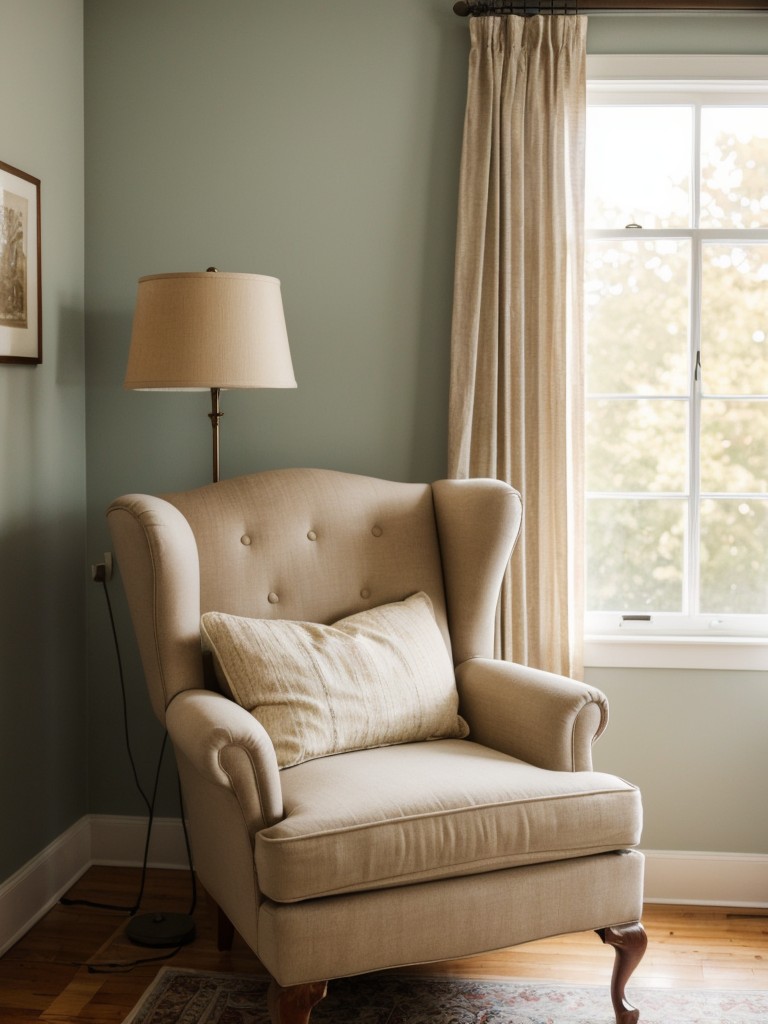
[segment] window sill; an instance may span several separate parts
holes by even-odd
[[[676,668],[685,669],[761,671],[768,671],[768,639],[739,637],[641,637],[590,636],[585,639],[584,652],[585,667],[654,668]]]

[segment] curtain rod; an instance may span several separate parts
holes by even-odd
[[[505,0],[486,2],[479,0],[458,0],[453,9],[458,16],[489,16],[507,14],[519,14],[527,16],[539,14],[570,14],[596,12],[610,13],[625,12],[661,12],[666,13],[697,12],[701,13],[712,12],[768,12],[768,0],[692,0]]]

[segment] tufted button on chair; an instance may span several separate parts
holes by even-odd
[[[607,705],[601,692],[575,681],[499,660],[493,657],[495,612],[500,583],[521,525],[521,498],[510,486],[491,480],[441,481],[430,485],[402,484],[324,470],[284,470],[251,475],[163,497],[127,495],[110,504],[108,520],[154,710],[172,738],[181,777],[197,874],[229,927],[234,926],[271,974],[269,1009],[274,1024],[307,1024],[330,979],[404,965],[460,957],[557,934],[593,929],[616,950],[611,993],[617,1024],[634,1023],[639,1013],[626,1002],[624,985],[646,948],[641,923],[643,857],[636,849],[642,824],[639,792],[626,781],[592,770],[591,745],[606,725]]]

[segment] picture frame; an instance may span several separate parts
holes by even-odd
[[[41,212],[40,180],[0,160],[0,363],[38,364],[42,362]]]

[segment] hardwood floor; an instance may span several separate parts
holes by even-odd
[[[132,944],[122,936],[128,915],[80,906],[56,906],[0,960],[0,1021],[4,1024],[29,1024],[33,1022],[120,1024],[165,961],[183,967],[245,973],[263,973],[258,961],[237,937],[232,952],[220,954],[215,948],[214,915],[204,894],[199,894],[196,912],[198,938],[169,961],[153,960],[130,968],[99,968],[100,963],[123,963],[162,956],[165,951],[147,950]],[[629,993],[644,986],[692,988],[712,987],[768,990],[768,911],[648,905],[643,919],[649,936],[648,952],[629,984]],[[542,979],[579,984],[609,984],[614,954],[591,932],[530,943],[496,953],[414,969],[442,975]],[[139,875],[136,869],[91,867],[68,896],[129,906],[136,897]],[[149,871],[141,912],[159,909],[186,912],[190,903],[189,877],[184,871]]]

